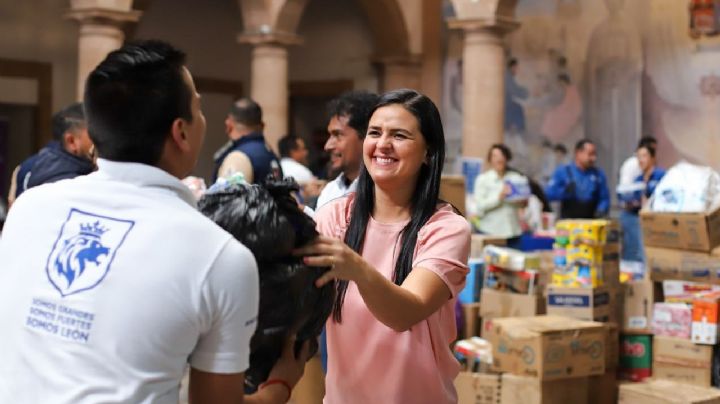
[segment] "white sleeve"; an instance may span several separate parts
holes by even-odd
[[[256,263],[253,255],[247,248],[232,238],[221,251],[209,272],[202,288],[201,302],[202,324],[206,325],[192,354],[189,362],[192,367],[202,371],[213,373],[242,373],[249,367],[250,340],[256,328],[259,299],[259,277]]]

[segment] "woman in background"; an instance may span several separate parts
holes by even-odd
[[[515,171],[509,169],[508,164],[512,159],[512,154],[509,148],[502,144],[493,144],[489,152],[487,160],[489,164],[489,169],[475,179],[474,194],[476,206],[476,212],[479,219],[478,228],[480,232],[509,239],[507,245],[512,248],[518,248],[522,231],[519,210],[526,205],[528,195],[523,198],[512,198],[513,190],[513,184],[528,184],[527,178]]]
[[[622,225],[623,240],[622,259],[627,261],[644,262],[644,257],[642,242],[642,235],[640,226],[639,213],[642,207],[652,195],[657,185],[665,174],[665,170],[656,166],[656,148],[648,144],[641,144],[636,151],[638,161],[642,174],[635,178],[632,189],[627,192],[618,193],[618,198],[624,208]]]

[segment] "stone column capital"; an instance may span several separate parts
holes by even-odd
[[[262,26],[256,31],[247,31],[237,35],[237,41],[242,44],[249,44],[254,46],[263,45],[271,45],[285,47],[293,45],[301,45],[304,41],[302,37],[295,33],[278,31],[274,31],[267,26]]]
[[[450,29],[455,29],[464,31],[465,33],[482,32],[491,32],[501,36],[509,33],[517,29],[520,25],[520,23],[514,19],[501,16],[495,16],[487,18],[451,18],[447,20]]]
[[[72,19],[84,24],[121,26],[126,23],[138,22],[143,12],[137,10],[133,10],[129,8],[113,7],[102,2],[95,1],[85,2],[72,2],[72,7],[63,15],[67,19]]]

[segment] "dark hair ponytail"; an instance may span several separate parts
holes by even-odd
[[[411,201],[411,217],[409,222],[400,233],[401,247],[394,269],[392,282],[400,286],[411,272],[418,233],[435,212],[439,197],[440,180],[445,156],[445,140],[440,115],[434,103],[427,97],[413,90],[401,89],[383,94],[372,112],[382,107],[395,104],[400,105],[413,114],[418,121],[421,133],[427,144],[427,162],[422,165]],[[358,253],[362,253],[366,229],[375,204],[374,181],[363,165],[358,178],[358,184],[350,221],[344,240],[347,245]],[[338,323],[342,321],[342,308],[348,285],[348,281],[338,281],[333,318]]]

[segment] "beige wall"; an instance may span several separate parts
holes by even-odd
[[[78,27],[75,22],[63,19],[62,16],[70,2],[58,0],[25,0],[21,1],[0,1],[0,58],[36,61],[53,63],[53,92],[52,108],[55,112],[75,100],[77,57],[77,37]]]
[[[289,72],[291,81],[304,81],[346,79],[352,79],[355,83],[355,87],[370,90],[377,90],[377,75],[370,62],[373,52],[373,38],[364,13],[353,0],[340,1],[336,0],[310,0],[298,28],[298,32],[304,39],[304,45],[292,47],[289,54]]]

